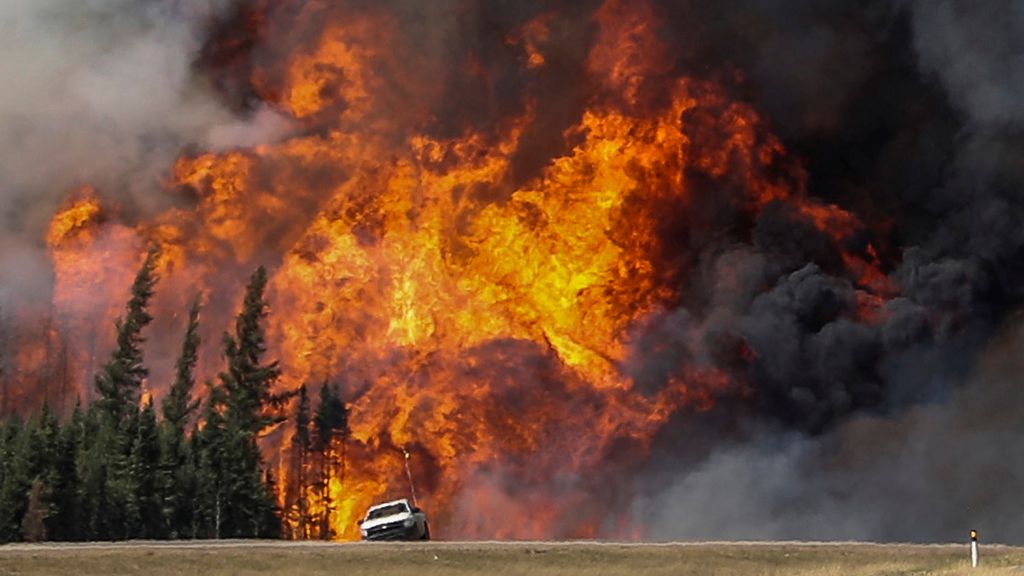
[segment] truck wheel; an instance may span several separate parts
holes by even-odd
[[[422,538],[422,540],[427,541],[431,540],[430,539],[430,535],[429,524],[424,524],[424,532]]]

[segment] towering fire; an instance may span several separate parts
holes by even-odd
[[[659,354],[649,335],[661,315],[692,299],[691,280],[703,266],[701,244],[717,228],[744,240],[763,211],[782,214],[789,225],[814,231],[825,255],[817,262],[853,286],[852,322],[879,323],[896,288],[888,281],[866,228],[849,211],[808,197],[803,170],[749,106],[731,95],[739,74],[725,70],[717,79],[688,77],[676,72],[657,6],[643,1],[607,0],[579,23],[576,7],[531,14],[478,51],[451,47],[439,63],[435,51],[416,51],[429,32],[408,28],[409,18],[368,4],[294,1],[246,3],[218,25],[200,63],[229,97],[268,104],[292,121],[290,136],[281,141],[221,151],[185,150],[168,173],[168,206],[146,217],[120,207],[100,190],[76,190],[53,219],[46,237],[54,270],[53,312],[60,325],[48,339],[64,347],[70,391],[89,397],[90,373],[109,349],[112,323],[147,244],[161,247],[160,283],[148,352],[153,363],[152,392],[162,394],[182,314],[196,291],[207,295],[204,331],[219,333],[236,310],[241,280],[259,262],[271,265],[271,354],[282,361],[282,388],[338,383],[351,409],[352,435],[345,447],[344,473],[332,482],[332,526],[343,539],[356,536],[356,518],[370,503],[407,493],[403,450],[407,450],[421,501],[432,513],[436,535],[462,538],[637,537],[645,532],[628,520],[633,471],[646,460],[653,440],[672,419],[711,409],[721,397],[745,398],[755,352],[739,337],[724,357],[689,356],[673,362],[653,384],[630,367]],[[265,439],[269,465],[286,477],[288,431],[283,427]],[[207,378],[217,370],[217,350],[210,347],[203,358]],[[586,55],[573,54],[566,38],[586,37]],[[18,362],[46,362],[24,346]],[[457,93],[466,108],[449,103]]]

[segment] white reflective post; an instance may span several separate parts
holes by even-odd
[[[977,530],[970,530],[971,542],[971,563],[972,567],[977,567],[979,560],[978,551]]]

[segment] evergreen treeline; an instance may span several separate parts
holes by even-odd
[[[296,426],[285,511],[279,509],[274,481],[263,462],[258,443],[260,435],[283,421],[284,408],[293,396],[272,392],[280,373],[277,362],[264,362],[267,272],[261,267],[251,276],[233,332],[223,336],[224,371],[208,387],[207,400],[202,403],[193,395],[199,346],[200,298],[193,302],[174,378],[158,409],[141,390],[148,373],[143,361],[143,329],[153,320],[147,310],[156,285],[157,252],[151,250],[134,281],[125,313],[116,323],[116,348],[95,378],[96,401],[85,407],[79,402],[63,424],[47,406],[26,421],[13,416],[0,423],[0,542],[52,540],[56,541],[188,538],[330,538],[330,484],[343,470],[341,447],[348,432],[347,411],[336,390],[324,384],[318,408],[311,417],[305,386],[299,392]]]
[[[344,445],[349,432],[348,423],[348,412],[336,387],[324,383],[320,389],[319,400],[315,413],[311,415],[306,385],[301,386],[298,392],[298,401],[294,424],[295,432],[290,450],[291,458],[285,495],[286,508],[284,516],[286,532],[284,536],[291,539],[331,539],[334,535],[329,521],[333,508],[332,485],[340,485],[344,476]]]

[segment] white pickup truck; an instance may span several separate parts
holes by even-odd
[[[430,540],[430,532],[426,514],[419,508],[410,504],[407,499],[400,499],[372,506],[368,509],[364,518],[359,522],[362,540],[366,541],[385,540]]]

